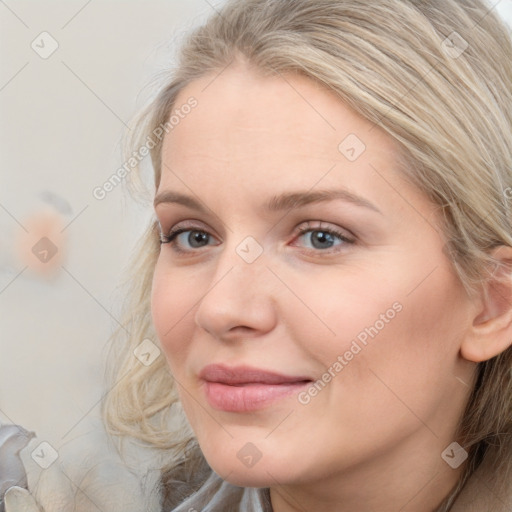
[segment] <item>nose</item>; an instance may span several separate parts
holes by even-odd
[[[238,338],[257,337],[269,332],[274,329],[277,321],[277,309],[275,284],[262,256],[255,262],[247,263],[233,250],[231,254],[224,254],[220,256],[208,290],[203,296],[195,313],[195,322],[197,326],[221,341],[232,341]]]

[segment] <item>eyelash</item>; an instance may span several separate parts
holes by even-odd
[[[175,239],[181,234],[187,232],[195,232],[207,234],[209,236],[213,236],[205,230],[196,226],[183,226],[181,227],[172,229],[166,234],[160,231],[159,236],[160,244],[170,244],[175,251],[179,253],[186,253],[199,252],[196,250],[187,250],[180,248]],[[339,239],[343,244],[340,245],[352,245],[356,241],[349,238],[341,232],[334,228],[325,228],[321,226],[310,226],[308,221],[308,225],[297,228],[298,233],[297,237],[303,236],[305,234],[318,231],[325,233]],[[333,248],[324,249],[306,248],[306,251],[310,252],[331,254],[340,251],[334,245]]]

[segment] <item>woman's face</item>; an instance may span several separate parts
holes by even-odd
[[[397,146],[382,130],[354,113],[333,94],[301,76],[261,77],[248,68],[232,65],[220,73],[208,75],[190,84],[178,95],[175,110],[194,96],[197,106],[184,109],[164,140],[162,176],[155,208],[164,234],[181,231],[161,248],[153,280],[152,313],[156,331],[179,389],[183,406],[208,462],[218,474],[237,485],[264,486],[308,483],[375,470],[393,472],[403,463],[418,464],[424,453],[445,465],[440,454],[451,442],[469,390],[474,366],[460,358],[459,348],[470,318],[470,304],[449,265],[435,207],[401,177],[396,165]]]

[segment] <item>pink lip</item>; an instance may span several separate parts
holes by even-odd
[[[246,412],[258,410],[278,399],[283,398],[299,390],[312,382],[311,377],[297,376],[290,376],[246,366],[229,367],[222,365],[208,365],[200,372],[199,376],[205,383],[205,392],[207,400],[213,408],[229,412]]]

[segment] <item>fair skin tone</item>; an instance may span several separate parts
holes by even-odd
[[[162,176],[156,195],[169,191],[187,195],[199,202],[203,209],[172,202],[162,202],[154,207],[164,234],[176,227],[190,230],[162,245],[154,275],[152,295],[153,322],[173,375],[177,381],[183,406],[208,463],[219,475],[238,486],[270,487],[273,511],[431,512],[453,488],[465,464],[453,470],[440,455],[452,443],[473,382],[476,363],[505,349],[511,336],[510,321],[499,307],[466,296],[447,259],[435,206],[400,176],[395,159],[397,147],[385,133],[350,110],[339,99],[304,76],[265,77],[238,62],[219,75],[215,73],[192,82],[177,96],[176,107],[194,95],[199,105],[165,136],[162,155]],[[212,362],[230,366],[246,365],[291,376],[308,376],[314,383],[331,368],[331,380],[318,392],[307,395],[307,387],[280,398],[252,411],[221,410],[209,401],[200,371]],[[379,211],[336,198],[277,211],[265,210],[264,205],[271,197],[285,193],[335,190],[345,189],[371,202]],[[349,134],[356,134],[367,149],[353,162],[337,149]],[[379,332],[350,357],[353,340],[372,325]],[[239,245],[250,235],[259,245],[241,245],[247,251],[263,250],[251,264],[242,258]],[[239,451],[245,446],[246,454],[262,456],[253,466],[242,463]],[[500,329],[491,322],[502,313]],[[342,369],[332,369],[342,355]]]

